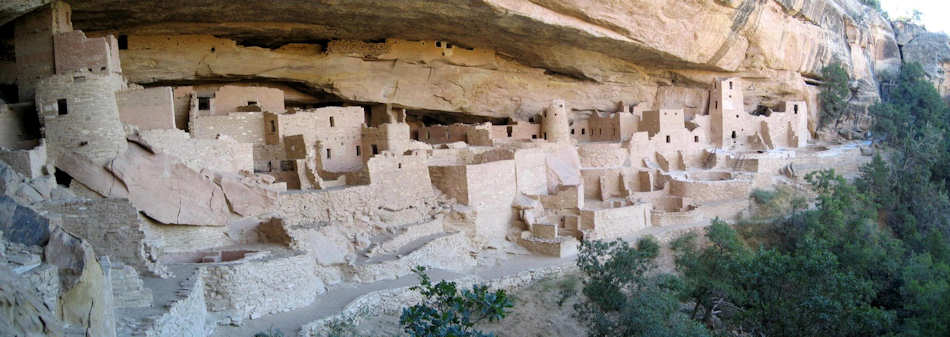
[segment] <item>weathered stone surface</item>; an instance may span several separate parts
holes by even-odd
[[[58,228],[52,232],[45,254],[46,262],[58,267],[63,291],[60,297],[58,312],[61,320],[72,325],[82,327],[90,336],[115,336],[115,321],[111,283],[100,265],[92,248],[88,243]]]
[[[950,37],[943,33],[927,32],[924,28],[911,23],[896,21],[893,25],[904,62],[909,63],[915,62],[920,63],[929,79],[943,96],[950,98]]]
[[[877,74],[895,69],[900,60],[890,23],[857,0],[708,1],[696,2],[642,0],[618,2],[546,0],[495,0],[430,2],[361,0],[329,5],[320,1],[275,3],[173,0],[161,3],[96,0],[73,4],[73,25],[88,32],[114,30],[129,35],[130,49],[122,52],[123,71],[136,83],[230,78],[289,81],[355,101],[391,102],[418,109],[465,112],[487,116],[526,116],[537,112],[553,97],[562,97],[578,109],[610,109],[618,99],[658,105],[657,86],[670,84],[684,88],[703,88],[713,76],[738,75],[751,84],[748,105],[771,104],[787,99],[813,96],[804,80],[818,75],[821,67],[835,60],[844,62],[855,78],[872,84],[860,88],[873,97]],[[432,57],[376,50],[376,44],[360,42],[383,38],[436,41],[442,40],[495,55],[475,62],[454,57]],[[339,53],[327,52],[325,45],[288,43],[321,40],[350,40],[355,47]],[[206,34],[177,36],[172,45],[163,46],[139,39],[147,34],[164,41],[162,34]],[[150,49],[136,49],[136,43],[144,42]]]
[[[24,278],[17,278],[16,274],[5,265],[0,264],[0,314],[0,331],[11,336],[63,336],[63,324],[55,315],[51,308],[46,306],[39,293],[35,292],[28,279]]]
[[[18,204],[12,199],[6,196],[0,195],[0,231],[2,231],[4,239],[13,242],[29,245],[44,245],[49,239],[49,219],[41,215],[29,208]]]
[[[102,165],[97,164],[75,152],[67,151],[62,154],[57,163],[57,168],[65,172],[88,188],[103,196],[111,198],[128,198],[129,194],[127,189],[124,184],[111,173]]]
[[[206,172],[197,172],[189,168],[172,156],[161,153],[155,154],[134,143],[130,143],[128,150],[110,163],[107,168],[124,182],[129,190],[129,196],[134,206],[155,220],[168,224],[201,225],[223,225],[227,223],[228,209],[223,191],[212,179],[211,175]]]
[[[267,211],[277,205],[278,196],[276,191],[268,189],[264,186],[255,184],[242,178],[241,176],[230,174],[220,174],[216,179],[233,211],[238,214],[245,216],[251,216],[260,214]]]

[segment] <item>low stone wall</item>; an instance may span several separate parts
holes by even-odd
[[[178,291],[188,295],[173,302],[168,306],[169,310],[154,320],[152,325],[146,329],[144,335],[150,337],[180,336],[185,337],[202,337],[209,336],[213,329],[208,326],[205,296],[206,288],[203,278],[204,272],[200,269],[185,282],[185,288]]]
[[[475,250],[464,233],[460,232],[436,239],[403,257],[392,260],[350,266],[346,267],[349,278],[356,282],[372,282],[387,279],[394,279],[410,273],[411,268],[418,265],[460,272],[468,271],[475,266],[476,262],[470,253]]]
[[[752,181],[748,179],[736,179],[712,181],[702,180],[685,179],[678,177],[673,177],[669,179],[670,189],[670,194],[676,196],[685,197],[698,203],[713,201],[735,199],[746,199],[751,191]]]
[[[581,229],[588,233],[584,239],[612,239],[632,234],[650,226],[650,213],[652,208],[652,204],[645,203],[636,205],[614,208],[591,210],[581,210]]]
[[[308,255],[299,254],[291,256],[252,261],[216,264],[205,267],[204,281],[206,286],[205,297],[210,312],[223,312],[232,322],[240,322],[246,319],[253,319],[269,314],[291,310],[311,304],[318,294],[325,292],[325,285],[316,274],[316,259]]]

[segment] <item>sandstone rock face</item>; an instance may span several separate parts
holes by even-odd
[[[922,27],[907,22],[895,21],[893,25],[904,61],[908,63],[916,62],[921,64],[928,77],[944,98],[950,96],[950,38],[945,34],[928,32]]]
[[[816,77],[823,66],[834,61],[843,62],[857,80],[863,81],[861,97],[875,97],[878,74],[895,70],[901,59],[889,21],[855,0],[690,1],[668,0],[601,1],[525,0],[376,1],[236,2],[216,0],[145,2],[94,0],[73,4],[73,26],[88,32],[129,34],[129,50],[122,50],[123,71],[132,81],[145,84],[162,81],[242,79],[271,80],[299,84],[349,101],[396,103],[413,109],[456,112],[496,117],[536,115],[551,98],[562,98],[575,110],[612,109],[619,100],[663,107],[669,95],[656,92],[660,85],[704,89],[714,76],[740,76],[746,81],[748,111],[760,104],[770,105],[784,99],[814,99],[810,78]],[[389,48],[380,39],[439,42],[446,55],[424,56],[416,49]],[[468,50],[478,55],[468,59],[459,56]]]
[[[46,248],[45,255],[46,262],[58,268],[63,291],[59,299],[59,306],[56,310],[59,314],[61,320],[72,325],[80,327],[91,336],[115,336],[115,321],[111,282],[100,265],[92,248],[87,242],[60,229],[56,229],[51,235],[49,243]]]

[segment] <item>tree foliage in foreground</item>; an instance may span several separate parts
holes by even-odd
[[[420,285],[409,288],[420,293],[423,298],[422,302],[404,309],[400,317],[400,324],[408,335],[414,337],[486,337],[494,335],[475,329],[476,324],[484,320],[493,321],[502,319],[508,314],[513,305],[504,290],[490,291],[487,285],[475,285],[470,289],[460,290],[455,282],[440,281],[434,285],[425,271],[426,267],[418,266],[412,270],[420,279]]]
[[[574,306],[579,318],[589,329],[589,336],[651,336],[666,337],[709,336],[708,331],[680,310],[681,305],[677,298],[678,279],[670,275],[646,276],[655,266],[654,260],[659,253],[659,245],[652,237],[639,240],[636,247],[631,247],[627,242],[620,240],[607,242],[601,241],[582,241],[576,264],[585,275],[583,291],[586,300]]]

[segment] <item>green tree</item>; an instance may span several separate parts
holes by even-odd
[[[664,337],[709,336],[708,331],[681,311],[676,291],[680,286],[677,278],[670,275],[663,275],[650,277],[646,276],[655,266],[654,260],[659,253],[659,244],[650,237],[638,240],[637,247],[632,247],[623,240],[607,241],[586,241],[582,242],[577,261],[578,268],[585,274],[583,293],[587,300],[575,306],[579,318],[587,325],[589,336],[657,336]]]
[[[840,63],[833,63],[826,66],[821,70],[823,79],[819,96],[821,108],[820,125],[825,126],[832,122],[836,127],[840,119],[844,116],[848,108],[848,104],[851,94],[849,85],[850,79],[847,72]]]
[[[423,302],[404,309],[400,317],[400,324],[408,335],[414,337],[485,337],[494,335],[475,329],[475,325],[483,320],[493,321],[503,319],[514,305],[503,290],[490,291],[487,285],[474,285],[471,290],[459,290],[455,282],[440,281],[434,285],[425,271],[426,267],[418,266],[412,270],[420,279],[420,285],[409,288],[418,292],[423,296]]]
[[[912,257],[903,271],[904,286],[900,289],[905,299],[904,306],[904,314],[907,318],[903,332],[904,336],[950,336],[950,265],[934,260],[932,256],[926,253]]]

